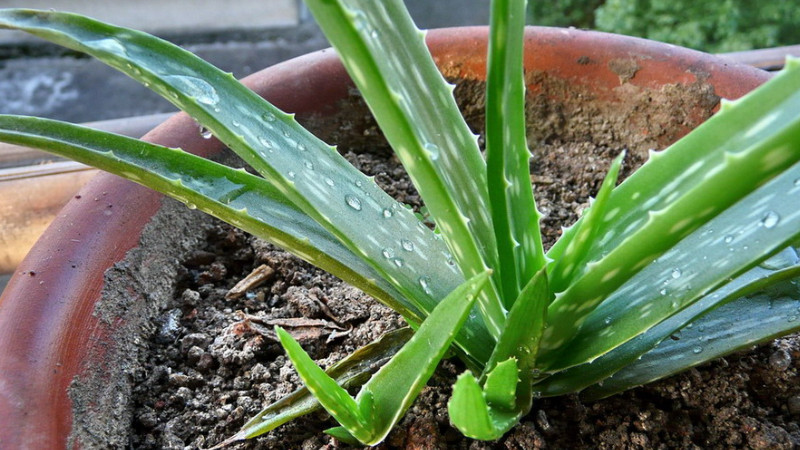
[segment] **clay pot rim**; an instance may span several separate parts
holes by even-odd
[[[109,325],[100,322],[92,313],[103,283],[103,272],[138,244],[141,230],[160,206],[161,195],[112,175],[100,174],[87,184],[63,210],[20,265],[0,298],[0,424],[0,441],[10,448],[60,448],[66,446],[71,427],[72,412],[67,390],[74,377],[81,375],[91,361],[85,361],[87,343],[110,334]],[[535,69],[538,60],[551,56],[573,62],[572,67],[558,69],[560,75],[584,84],[620,82],[620,75],[599,62],[614,49],[618,59],[633,61],[638,67],[628,82],[647,86],[646,75],[673,82],[691,82],[702,76],[714,84],[719,96],[736,98],[770,78],[767,73],[699,52],[656,42],[598,32],[549,28],[529,28],[526,37],[528,42],[538,41],[536,58],[526,58],[526,65]],[[245,83],[280,107],[301,114],[323,114],[331,110],[318,105],[331,104],[347,95],[351,85],[333,50],[327,49],[296,58],[268,68],[246,78]],[[452,75],[481,76],[485,69],[486,26],[433,30],[428,33],[427,40],[438,64]],[[219,141],[202,139],[193,120],[184,114],[177,114],[146,135],[146,140],[169,146],[177,146],[208,157],[223,148]],[[666,69],[666,60],[677,61],[679,69]],[[324,81],[327,87],[311,91],[306,88]],[[477,61],[468,62],[469,55],[478,57]],[[567,42],[573,46],[569,51],[563,47]]]

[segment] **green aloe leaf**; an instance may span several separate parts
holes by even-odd
[[[471,372],[467,371],[459,376],[453,387],[453,393],[448,404],[448,412],[451,422],[461,433],[470,438],[484,440],[494,440],[499,438],[518,423],[523,413],[514,403],[510,409],[505,408],[506,401],[492,404],[490,395],[494,395],[499,387],[493,386],[485,386],[492,391],[483,390]],[[506,378],[505,382],[510,382],[509,375],[513,374],[513,384],[507,385],[507,389],[514,390],[517,384],[516,374],[518,369],[513,358],[499,363],[494,370],[490,372],[489,380],[495,377],[495,372],[500,372],[497,376]]]
[[[497,251],[489,214],[486,168],[474,136],[462,118],[452,94],[453,87],[447,84],[436,67],[424,43],[423,35],[413,23],[401,0],[355,0],[349,1],[311,0],[305,2],[331,43],[343,56],[345,66],[361,92],[392,147],[420,193],[465,277],[469,278],[497,266]],[[505,312],[496,287],[490,284],[478,304],[490,331],[495,337],[499,336],[504,320]]]
[[[329,376],[336,380],[337,384],[345,388],[360,386],[368,380],[369,376],[390,359],[414,334],[410,328],[403,328],[385,334],[375,341],[357,350],[325,371]],[[233,442],[258,436],[268,432],[284,423],[322,408],[317,399],[310,393],[306,387],[302,387],[268,406],[247,422],[237,434],[220,444],[220,448]]]
[[[558,256],[550,255],[557,258],[549,272],[549,280],[552,292],[561,292],[568,287],[574,274],[580,270],[581,266],[586,264],[590,248],[596,240],[603,216],[607,213],[608,200],[615,186],[625,153],[623,151],[612,163],[595,199],[589,208],[585,211],[583,219],[573,227],[577,227],[574,232],[568,235],[570,240],[564,249],[564,253]]]
[[[533,398],[532,385],[540,339],[544,331],[547,308],[552,298],[548,287],[546,270],[542,268],[524,288],[510,310],[505,329],[488,363],[482,377],[485,381],[482,389],[473,375],[469,372],[462,374],[454,385],[452,397],[448,405],[451,422],[465,435],[476,439],[489,440],[497,439],[517,423],[531,409]]]
[[[537,210],[530,184],[530,152],[527,146],[525,111],[525,88],[522,63],[523,57],[525,14],[525,0],[500,0],[492,2],[489,49],[487,71],[486,106],[486,159],[490,204],[499,255],[499,272],[506,309],[510,309],[513,301],[525,285],[545,264],[544,253],[539,225],[540,214]]]
[[[784,71],[748,95],[723,107],[722,111],[664,152],[652,156],[649,162],[614,190],[611,194],[592,258],[581,273],[576,274],[570,287],[556,297],[548,312],[550,323],[542,344],[548,351],[561,347],[586,320],[587,316],[607,297],[653,261],[703,224],[800,160],[794,144],[800,140],[800,61],[788,60]],[[696,257],[697,249],[687,249],[687,256]],[[749,216],[748,211],[743,211],[733,222]],[[597,345],[606,339],[594,339]]]
[[[724,305],[699,318],[675,334],[678,340],[666,339],[657,347],[599,384],[589,387],[582,395],[589,399],[597,399],[609,396],[626,389],[653,381],[725,355],[800,330],[798,303],[800,296],[797,279],[785,281],[757,294],[745,296]],[[798,275],[795,269],[794,277]]]
[[[661,378],[722,355],[718,352],[706,352],[703,343],[709,340],[709,335],[703,334],[696,340],[688,339],[677,332],[688,325],[684,330],[693,330],[696,325],[701,333],[713,332],[706,324],[719,314],[728,315],[730,310],[716,309],[730,302],[746,302],[745,298],[769,296],[790,296],[800,301],[800,292],[794,279],[800,276],[800,259],[793,247],[789,247],[743,274],[642,334],[596,359],[591,363],[581,364],[553,375],[534,387],[541,396],[561,395],[579,391],[591,385],[598,384],[590,390],[596,395],[601,392],[612,393],[633,387],[646,381]],[[757,332],[760,340],[765,336],[771,336],[786,332],[800,326],[780,321],[766,321],[763,326],[753,327],[759,322],[741,321],[717,322],[725,329],[720,331],[730,334],[753,337]],[[682,348],[683,353],[678,357],[658,357],[673,349]],[[727,350],[734,353],[741,345],[734,345]],[[691,349],[691,357],[687,357],[687,348]],[[651,352],[657,345],[659,350]],[[632,380],[627,385],[624,380]]]
[[[540,355],[542,364],[551,372],[591,361],[644,332],[743,273],[796,240],[800,234],[800,211],[797,207],[797,197],[800,193],[800,162],[789,168],[701,227],[639,272],[588,316],[572,340],[558,345],[558,351]]]
[[[486,370],[492,370],[496,364],[509,358],[514,357],[518,361],[518,365],[523,374],[523,379],[526,379],[528,372],[534,368],[539,349],[539,345],[546,325],[547,306],[552,302],[552,295],[548,285],[547,273],[543,268],[523,289],[514,303],[508,317],[506,326],[486,366]]]
[[[146,85],[189,114],[239,155],[297,207],[338,239],[352,252],[370,265],[404,297],[415,302],[417,309],[426,314],[464,279],[458,268],[447,263],[451,256],[445,245],[410,212],[388,196],[369,178],[357,170],[335,151],[299,125],[292,116],[280,111],[225,73],[182,49],[145,33],[106,24],[78,15],[48,11],[0,9],[0,28],[18,29],[41,37],[63,46],[90,54]],[[478,317],[471,317],[457,341],[464,352],[475,361],[485,360],[490,355],[493,340],[483,322]]]
[[[319,401],[322,406],[344,427],[356,438],[363,442],[370,440],[374,433],[374,424],[370,417],[365,417],[362,413],[356,400],[352,398],[346,390],[338,384],[336,380],[327,374],[311,358],[291,336],[288,332],[277,326],[275,331],[279,338],[280,342],[307,388]]]
[[[363,386],[356,399],[351,398],[346,390],[314,363],[290,335],[279,328],[275,328],[281,342],[303,381],[324,407],[350,434],[364,444],[373,445],[381,442],[407,409],[425,385],[452,342],[457,332],[468,316],[478,294],[489,279],[489,271],[468,280],[446,297],[422,324],[411,339]]]
[[[516,388],[519,381],[518,373],[519,369],[515,359],[510,358],[494,366],[496,367],[488,373],[484,386],[485,396],[488,404],[499,409],[512,410],[516,404]]]
[[[29,117],[0,115],[0,140],[51,152],[116,174],[170,196],[275,244],[303,259],[339,277],[391,306],[414,322],[420,322],[423,317],[413,304],[404,299],[393,286],[382,279],[371,267],[341,244],[336,238],[300,211],[269,183],[262,178],[206,160],[182,151],[63,122]]]

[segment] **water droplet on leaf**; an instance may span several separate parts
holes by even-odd
[[[401,240],[401,245],[403,249],[409,252],[415,251],[414,250],[414,243],[406,239],[402,239],[404,240]]]
[[[165,81],[174,86],[177,90],[194,99],[199,103],[207,105],[216,105],[219,101],[219,97],[215,88],[205,81],[196,77],[181,75],[169,75],[164,77]]]
[[[357,197],[349,194],[345,196],[345,201],[348,206],[354,210],[359,211],[361,211],[362,207],[361,200]]]
[[[779,215],[773,211],[769,211],[769,212],[765,214],[761,221],[761,225],[767,228],[773,228],[779,223],[780,219]]]
[[[440,149],[436,144],[430,143],[426,143],[423,147],[428,153],[429,154],[431,159],[434,160],[438,159],[440,151]]]
[[[420,285],[425,293],[429,295],[431,294],[430,284],[431,280],[429,276],[423,276],[418,279]]]

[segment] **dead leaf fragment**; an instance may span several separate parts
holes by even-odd
[[[270,279],[274,275],[275,271],[270,266],[263,264],[255,269],[226,293],[225,297],[227,300],[236,299],[242,297],[246,292],[259,286]]]

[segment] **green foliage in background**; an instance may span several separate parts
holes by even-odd
[[[589,29],[594,28],[595,18],[595,10],[603,4],[605,0],[555,0],[551,2],[528,2],[528,23],[543,26],[567,27],[571,26],[579,28]]]
[[[529,23],[552,26],[573,26],[642,37],[688,47],[709,52],[726,52],[800,44],[800,8],[794,0],[779,0],[764,2],[757,2],[753,0],[730,0],[710,2],[686,0],[558,0],[552,3],[532,2],[529,6]]]

